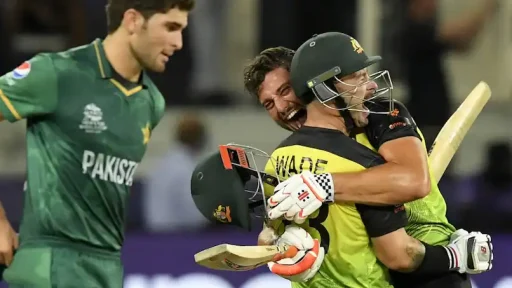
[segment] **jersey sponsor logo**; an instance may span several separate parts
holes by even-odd
[[[79,127],[80,129],[85,130],[86,133],[92,133],[97,134],[108,129],[103,119],[103,114],[101,109],[95,104],[92,103],[85,106],[83,114],[85,115]]]
[[[83,154],[82,163],[82,170],[83,174],[90,174],[92,178],[110,182],[121,185],[132,186],[135,171],[139,163],[129,160],[101,153],[95,153],[86,149]]]
[[[13,70],[12,77],[15,79],[22,79],[26,77],[30,72],[31,70],[31,66],[30,62],[26,61]]]
[[[389,125],[389,129],[392,130],[398,127],[404,127],[408,125],[404,122],[396,122],[394,123],[393,123]]]

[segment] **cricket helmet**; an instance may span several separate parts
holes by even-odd
[[[253,147],[235,144],[219,145],[219,150],[206,157],[196,166],[191,178],[191,189],[192,197],[196,206],[203,215],[213,223],[231,225],[239,227],[250,231],[253,217],[265,217],[266,205],[264,190],[266,186],[275,187],[280,182],[277,178],[266,174],[262,172],[269,157],[265,152]]]
[[[364,50],[356,39],[346,34],[337,32],[328,32],[321,34],[315,35],[300,46],[294,56],[291,65],[291,84],[297,96],[306,104],[312,102],[315,98],[327,107],[342,111],[350,110],[361,111],[351,107],[347,107],[344,101],[339,101],[346,97],[353,97],[352,92],[360,86],[371,81],[376,82],[379,86],[372,97],[368,99],[361,99],[365,102],[372,102],[375,98],[389,96],[390,112],[393,111],[392,91],[393,87],[389,72],[385,70],[371,74],[367,82],[361,83],[357,85],[353,85],[343,82],[342,78],[377,63],[381,60],[381,56],[367,56]],[[349,86],[353,86],[353,90],[343,92],[339,93],[334,86],[335,81],[345,84]],[[326,104],[326,103],[334,100],[335,108]],[[374,113],[386,113],[388,112],[372,112]],[[362,111],[371,113],[372,111]]]

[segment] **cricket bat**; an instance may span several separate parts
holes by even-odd
[[[429,153],[430,167],[437,184],[441,178],[454,155],[468,131],[490,98],[491,94],[491,90],[487,83],[482,81],[475,87],[445,124],[436,138]],[[211,269],[233,271],[244,271],[251,270],[266,264],[271,261],[277,261],[284,258],[292,258],[297,252],[297,248],[293,247],[279,246],[274,245],[266,246],[242,246],[226,244],[222,244],[207,249],[195,254],[195,261],[200,265]]]
[[[464,138],[478,116],[492,95],[489,85],[482,80],[470,93],[445,124],[435,139],[433,144],[429,153],[430,168],[433,174],[434,180],[438,183],[442,177],[445,171]]]
[[[222,244],[206,249],[194,255],[195,261],[198,264],[205,267],[216,270],[237,271],[246,271],[251,270],[266,264],[272,261],[278,261],[284,258],[291,258],[295,256],[298,251],[296,247],[284,245],[252,246],[243,246],[227,244]]]

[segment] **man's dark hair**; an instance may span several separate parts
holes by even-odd
[[[151,18],[154,14],[161,13],[166,13],[170,10],[176,8],[183,11],[191,11],[195,5],[195,0],[109,0],[106,8],[108,33],[110,34],[116,31],[121,24],[125,11],[129,9],[134,9],[138,11],[147,19]]]
[[[244,69],[244,85],[246,90],[253,96],[258,97],[260,86],[265,78],[266,74],[278,68],[283,68],[290,72],[290,67],[295,51],[288,48],[283,47],[279,47],[267,48],[252,60]]]

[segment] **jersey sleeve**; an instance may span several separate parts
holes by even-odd
[[[159,94],[154,98],[154,113],[153,117],[152,130],[155,128],[163,117],[165,113],[165,100],[161,93],[157,93]]]
[[[406,226],[407,222],[407,218],[404,205],[386,206],[371,206],[359,204],[355,204],[357,209],[365,226],[368,235],[372,238],[379,237],[395,231]]]
[[[52,113],[56,109],[58,97],[57,90],[57,77],[54,65],[52,59],[46,54],[40,54],[25,62],[14,70],[0,77],[0,112],[8,121],[13,122],[30,117]]]
[[[417,130],[417,127],[412,117],[406,107],[400,102],[394,100],[394,111],[389,114],[380,114],[372,113],[368,116],[369,124],[365,127],[365,131],[368,138],[373,147],[378,150],[382,144],[388,141],[404,137],[411,136],[418,137],[421,141],[421,137]],[[378,100],[368,106],[369,110],[375,112],[389,112],[389,100],[385,99],[386,100]]]

